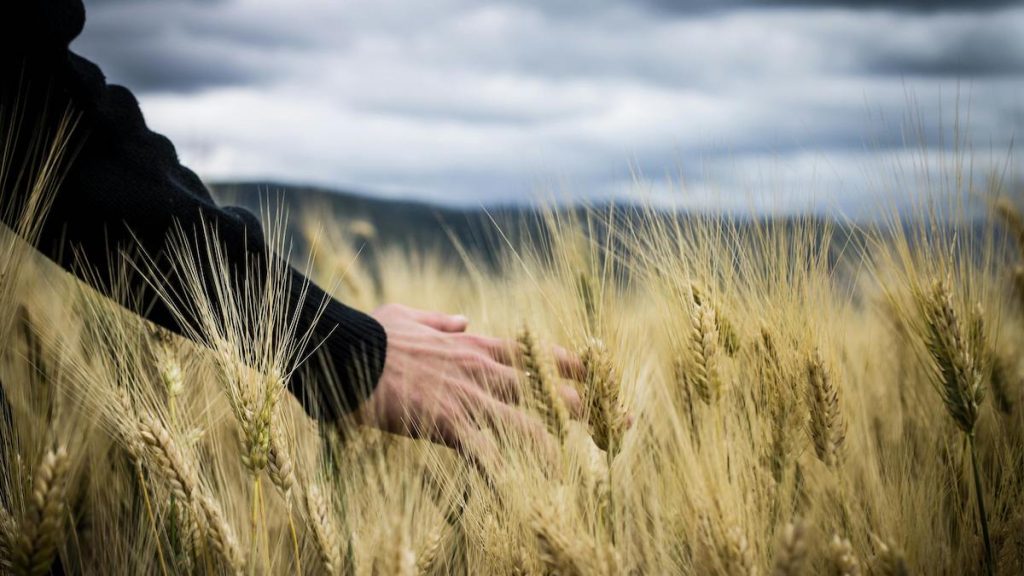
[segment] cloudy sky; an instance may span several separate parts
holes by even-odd
[[[787,210],[816,205],[854,211],[885,193],[899,171],[949,165],[953,127],[959,117],[976,172],[1021,164],[1006,152],[1024,123],[1024,1],[831,0],[509,0],[488,3],[459,0],[86,0],[88,24],[72,48],[101,65],[110,80],[134,89],[150,124],[173,139],[184,161],[209,181],[251,179],[316,184],[373,194],[468,205],[523,201],[553,194],[586,199],[639,196],[685,205],[742,208],[756,202]],[[921,142],[935,148],[922,156]]]

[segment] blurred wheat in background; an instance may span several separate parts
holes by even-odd
[[[447,449],[343,423],[318,425],[285,390],[286,378],[300,368],[330,387],[329,371],[297,365],[317,345],[294,331],[280,298],[288,290],[281,270],[263,270],[269,289],[210,299],[202,258],[217,260],[217,238],[178,238],[171,259],[194,280],[175,300],[201,318],[189,341],[161,332],[33,254],[27,244],[58,178],[62,134],[57,133],[29,174],[33,201],[16,207],[24,228],[0,237],[2,415],[0,419],[0,565],[5,573],[180,574],[842,574],[1024,573],[1024,387],[1022,383],[1024,223],[1013,198],[996,182],[979,191],[956,165],[947,178],[917,182],[926,191],[909,211],[882,211],[874,224],[841,223],[822,217],[739,219],[637,208],[546,211],[539,234],[506,245],[497,266],[402,248],[376,245],[372,270],[357,251],[376,242],[373,223],[300,219],[315,278],[345,301],[365,309],[393,301],[469,315],[476,330],[518,340],[523,355],[525,409],[547,424],[549,450],[511,430],[484,427],[498,448],[497,459],[469,464]],[[546,345],[556,343],[577,350],[587,370],[578,388],[586,413],[572,420],[557,393]],[[271,244],[286,253],[282,221]],[[125,264],[124,274],[148,274],[149,267]],[[129,308],[134,300],[114,287],[115,299]],[[14,175],[3,174],[5,198]]]

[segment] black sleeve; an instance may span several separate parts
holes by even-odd
[[[46,217],[38,243],[39,249],[63,266],[86,279],[106,276],[117,264],[117,249],[136,247],[155,257],[164,252],[169,232],[178,224],[186,230],[198,229],[202,224],[215,226],[234,268],[243,269],[247,257],[267,253],[259,220],[243,209],[218,207],[198,177],[179,162],[174,148],[167,138],[148,130],[134,95],[124,87],[107,84],[98,66],[68,51],[69,42],[80,33],[86,16],[80,0],[1,0],[0,7],[0,112],[19,117],[3,119],[32,129],[55,125],[69,107],[79,116],[71,147],[76,151]],[[291,268],[292,306],[299,308],[299,331],[312,331],[315,342],[323,342],[321,349],[341,379],[341,390],[314,390],[310,379],[294,378],[289,387],[300,399],[315,402],[310,411],[323,418],[336,418],[340,411],[357,405],[372,390],[383,368],[386,346],[385,330],[374,319],[326,296],[320,288],[309,282],[305,299],[299,298],[299,289],[309,281]],[[148,319],[178,333],[183,331],[164,305],[156,302],[145,311]],[[75,254],[84,255],[94,273],[85,275],[73,262]],[[315,314],[326,297],[329,302],[319,319]]]

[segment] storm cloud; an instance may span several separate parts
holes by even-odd
[[[958,98],[970,103],[971,140],[1002,151],[1024,126],[1024,41],[1024,7],[1021,2],[730,1],[724,2],[513,0],[485,4],[466,0],[350,2],[239,0],[88,0],[86,32],[71,47],[100,64],[110,79],[138,92],[149,123],[173,138],[184,160],[208,179],[273,178],[460,204],[519,201],[548,186],[568,187],[577,197],[594,198],[632,193],[637,173],[650,180],[650,191],[666,191],[682,174],[693,188],[720,190],[716,203],[733,203],[761,177],[840,196],[838,204],[853,205],[886,160],[906,154],[917,138],[938,138],[943,125],[953,124]],[[908,138],[907,119],[924,120]]]
[[[807,9],[838,8],[853,10],[876,10],[926,12],[976,12],[1018,4],[1018,0],[644,0],[654,6],[680,13],[689,13],[714,10],[727,10],[739,7],[768,8],[787,7],[795,7]]]

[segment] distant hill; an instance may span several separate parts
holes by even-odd
[[[378,243],[385,245],[399,245],[420,250],[439,250],[443,253],[454,252],[452,238],[474,251],[490,257],[503,242],[498,228],[513,238],[519,238],[524,226],[530,231],[540,230],[536,223],[539,213],[532,208],[506,207],[491,209],[459,209],[412,201],[374,198],[343,191],[268,182],[224,182],[210,185],[214,193],[221,202],[246,208],[259,215],[264,206],[284,206],[293,226],[298,226],[304,214],[314,211],[326,221],[364,220],[372,223],[376,230]],[[301,241],[301,233],[296,233],[296,240]]]
[[[542,213],[530,206],[468,209],[445,207],[421,202],[374,198],[348,192],[268,182],[229,182],[210,185],[219,201],[244,207],[259,215],[262,206],[282,206],[287,210],[298,247],[302,248],[303,235],[298,227],[305,212],[316,211],[326,222],[364,220],[372,224],[376,231],[375,247],[398,246],[415,251],[429,252],[456,259],[455,241],[465,247],[478,264],[497,262],[497,253],[506,246],[506,237],[516,246],[524,235],[536,239],[543,238]],[[831,259],[838,265],[843,253],[849,255],[865,244],[864,229],[834,220],[832,243],[834,250]],[[628,229],[637,237],[643,237],[652,221],[628,210],[619,210],[617,214],[617,227]],[[734,216],[729,223],[740,237],[755,233],[755,219]],[[987,224],[983,215],[974,221],[971,234],[977,240],[983,238]],[[774,221],[784,226],[807,225],[806,217],[790,217]],[[374,247],[370,245],[363,254],[370,261],[375,260]],[[820,218],[814,228],[823,230],[826,219]],[[584,208],[565,208],[582,216]],[[678,214],[664,212],[664,218],[679,218]],[[628,254],[629,248],[620,245],[620,254]],[[911,224],[906,222],[907,232],[911,231]]]

